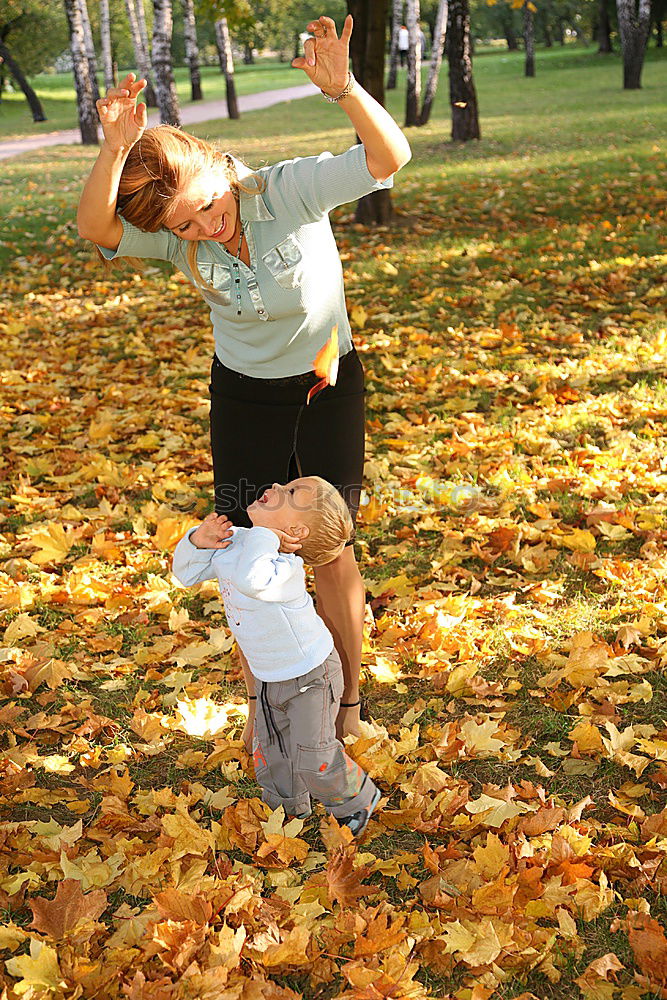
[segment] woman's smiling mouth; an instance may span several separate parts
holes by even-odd
[[[219,237],[223,232],[226,226],[226,221],[224,217],[221,222],[220,228],[209,237],[211,239],[215,239]]]

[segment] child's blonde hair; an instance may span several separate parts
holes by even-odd
[[[207,142],[173,126],[165,124],[146,129],[139,140],[131,147],[120,177],[116,211],[129,222],[146,232],[155,232],[168,227],[176,206],[176,201],[187,184],[202,172],[221,171],[237,199],[240,192],[257,195],[265,189],[264,180],[231,154],[223,153]],[[188,265],[197,285],[210,290],[216,290],[201,276],[197,263],[198,240],[188,241],[187,254]],[[141,266],[143,261],[127,257],[136,266]]]
[[[315,493],[308,520],[310,530],[297,554],[307,563],[313,566],[325,565],[338,557],[354,534],[354,525],[347,506],[343,498],[333,485],[318,476],[308,476],[315,485]]]

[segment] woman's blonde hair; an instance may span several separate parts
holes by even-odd
[[[221,171],[235,196],[239,198],[241,192],[260,195],[265,186],[263,178],[253,172],[242,162],[228,153],[223,153],[207,142],[173,126],[166,124],[146,129],[140,138],[131,148],[121,174],[116,209],[127,221],[147,232],[156,232],[163,228],[167,228],[176,208],[176,201],[186,185],[202,172]],[[215,290],[200,274],[197,263],[198,240],[188,241],[187,261],[196,283],[199,287]],[[136,267],[143,261],[127,257]]]
[[[338,557],[354,534],[354,526],[347,506],[343,498],[333,485],[318,476],[307,477],[315,484],[315,492],[308,520],[309,532],[297,554],[307,563],[313,566],[325,565]]]

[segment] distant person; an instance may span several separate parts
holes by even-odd
[[[398,39],[398,47],[400,58],[400,64],[402,68],[406,66],[409,47],[409,34],[407,26],[403,25],[399,28]]]
[[[169,125],[147,128],[146,105],[136,103],[145,82],[129,74],[97,104],[105,139],[81,196],[77,218],[79,235],[97,245],[106,260],[122,257],[169,260],[198,289],[209,306],[215,344],[210,377],[210,425],[216,513],[226,515],[235,526],[250,526],[246,510],[270,483],[318,474],[340,490],[354,523],[360,499],[364,459],[364,371],[353,344],[345,302],[342,266],[328,216],[332,208],[393,185],[393,176],[411,157],[408,141],[387,111],[357,83],[349,69],[349,44],[353,23],[348,15],[339,38],[333,19],[323,16],[309,24],[304,56],[293,60],[330,102],[339,104],[359,138],[359,143],[337,156],[314,147],[314,155],[289,159],[254,170],[207,142]],[[366,593],[350,539],[337,559],[314,570],[318,612],[331,632],[343,665],[345,684],[338,720],[338,737],[359,733],[360,702],[358,689]],[[337,325],[340,363],[337,384],[323,387],[308,407],[305,398],[319,380],[312,369],[314,359],[328,341]],[[179,313],[178,296],[165,291],[165,309]],[[244,739],[249,747],[255,703],[252,699]],[[249,697],[254,696],[254,679],[242,657]],[[296,552],[299,539],[283,539],[282,552]]]
[[[427,38],[421,26],[418,31],[418,37],[420,48],[420,59],[424,59],[426,55],[427,45]]]

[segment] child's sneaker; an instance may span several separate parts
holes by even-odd
[[[360,810],[349,816],[337,819],[340,826],[346,825],[355,837],[359,837],[365,830],[372,815],[381,797],[380,789],[376,788],[371,802],[368,808]]]

